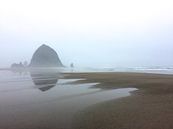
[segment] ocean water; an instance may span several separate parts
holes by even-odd
[[[120,67],[117,67],[113,68],[82,68],[66,69],[61,70],[64,72],[74,72],[78,73],[83,72],[128,72],[143,73],[149,73],[164,74],[173,74],[173,67],[132,67],[126,68]]]

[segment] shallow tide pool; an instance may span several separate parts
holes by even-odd
[[[77,84],[72,83],[80,79],[58,79],[51,76],[45,76],[41,78],[30,76],[30,74],[24,73],[21,74],[17,73],[13,73],[9,71],[1,71],[0,74],[0,129],[39,129],[37,128],[44,129],[71,129],[71,124],[74,114],[81,111],[92,105],[106,101],[123,97],[127,97],[131,94],[129,93],[138,89],[132,88],[125,88],[121,89],[105,90],[92,87],[95,85],[99,84],[99,82],[91,83]]]

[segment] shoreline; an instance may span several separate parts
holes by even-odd
[[[95,86],[96,87],[104,89],[128,88],[130,87],[139,89],[137,91],[133,92],[131,96],[101,103],[91,106],[85,110],[82,111],[76,114],[74,122],[74,129],[123,129],[166,129],[172,129],[173,125],[172,120],[173,122],[173,75],[158,74],[142,73],[127,73],[123,72],[113,73],[107,73],[68,73],[66,77],[69,78],[74,78],[78,77],[87,79],[79,81],[79,83],[86,82],[100,82],[100,84]]]

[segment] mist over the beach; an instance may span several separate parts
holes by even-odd
[[[173,0],[0,0],[0,129],[173,129],[173,43]]]
[[[62,1],[56,1],[52,0],[48,1],[34,0],[27,1],[19,0],[8,0],[0,2],[0,46],[1,50],[0,55],[0,67],[8,67],[13,63],[27,60],[29,62],[35,50],[42,44],[47,44],[56,50],[62,61],[67,66],[73,62],[76,67],[125,67],[160,66],[172,66],[173,62],[172,58],[173,52],[173,36],[172,38],[173,30],[173,7],[172,9],[173,2],[170,0],[155,0],[139,1],[135,0],[129,1],[128,0],[118,1],[111,0],[105,1],[102,0],[82,1],[77,0],[73,1],[68,0]]]

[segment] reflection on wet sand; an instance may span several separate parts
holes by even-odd
[[[45,91],[46,91],[54,87],[54,85],[55,87],[57,83],[59,78],[59,74],[55,72],[43,72],[39,71],[41,72],[31,72],[31,77],[36,87],[39,87],[37,88],[44,92]]]

